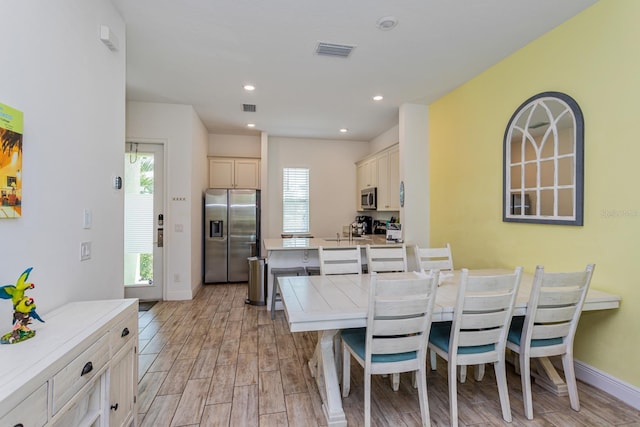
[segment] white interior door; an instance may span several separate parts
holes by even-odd
[[[162,300],[164,295],[163,264],[163,245],[164,173],[164,146],[160,144],[126,142],[124,163],[125,219],[124,254],[124,271],[125,297],[143,300]]]

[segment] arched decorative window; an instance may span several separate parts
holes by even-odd
[[[504,146],[503,221],[571,225],[583,226],[583,189],[584,125],[582,112],[574,99],[564,93],[556,92],[544,92],[530,98],[517,109],[510,120],[505,131]]]

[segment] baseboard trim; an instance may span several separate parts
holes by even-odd
[[[640,410],[640,388],[636,387],[610,375],[600,370],[580,361],[574,359],[575,372],[578,379],[603,391],[617,398],[636,409]]]
[[[166,300],[172,301],[183,300],[190,300],[194,297],[191,290],[183,290],[181,291],[174,291],[168,292],[166,296]]]

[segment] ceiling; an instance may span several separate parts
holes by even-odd
[[[273,136],[369,141],[397,124],[399,107],[405,103],[429,104],[597,1],[590,0],[226,0],[112,0],[126,22],[127,76],[127,100],[192,105],[210,133],[252,135],[265,132]],[[317,55],[315,50],[319,42],[356,46],[347,58]],[[394,29],[382,30],[375,25],[379,18],[393,16],[398,22]],[[243,104],[256,105],[256,112],[243,112]],[[248,82],[257,88],[251,93],[242,88]],[[371,97],[378,94],[385,97],[376,103]],[[255,129],[247,129],[247,123],[255,123]],[[348,128],[348,133],[340,133],[339,128]]]

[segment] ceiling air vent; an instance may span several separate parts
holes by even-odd
[[[256,105],[254,104],[243,104],[243,112],[256,112]]]
[[[319,42],[316,48],[316,53],[319,55],[324,55],[329,56],[340,57],[347,58],[355,47],[355,46],[336,44],[321,42]]]

